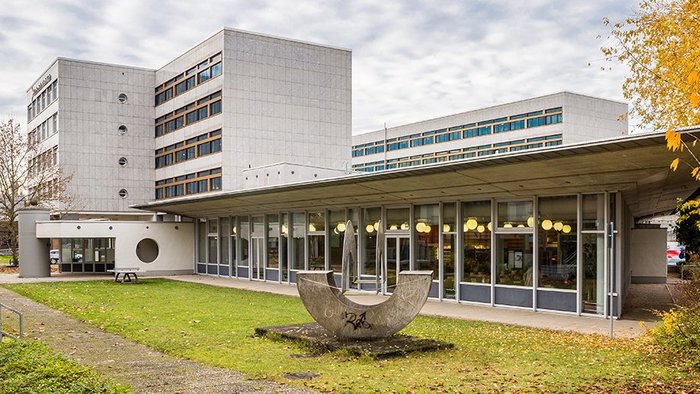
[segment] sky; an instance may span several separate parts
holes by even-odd
[[[25,92],[57,56],[157,69],[219,30],[224,26],[351,49],[353,73],[353,134],[390,127],[479,108],[562,91],[567,91],[623,101],[621,86],[627,73],[626,66],[605,61],[600,49],[605,43],[610,30],[601,23],[605,16],[616,22],[633,15],[638,6],[638,1],[624,0],[552,1],[544,0],[498,0],[368,1],[210,0],[197,2],[177,0],[83,0],[3,0],[0,9],[0,121],[13,117],[26,124]]]

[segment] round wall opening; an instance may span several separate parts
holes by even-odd
[[[159,248],[157,243],[152,239],[148,238],[144,238],[137,244],[136,249],[136,253],[141,262],[146,263],[150,263],[154,261],[158,256],[159,252]]]
[[[128,130],[126,126],[125,125],[121,125],[118,127],[118,131],[120,135],[122,135],[126,134]]]
[[[128,191],[125,189],[120,189],[118,193],[121,198],[126,198],[128,195]]]
[[[123,167],[124,166],[128,163],[128,160],[124,157],[120,157],[118,160],[119,165]]]
[[[120,93],[118,97],[118,99],[120,103],[124,103],[128,100],[128,96],[124,93]]]

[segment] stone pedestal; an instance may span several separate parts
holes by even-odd
[[[36,234],[36,221],[42,221],[49,220],[49,210],[41,208],[28,208],[18,211],[19,249],[19,276],[23,278],[50,277],[49,239],[37,239]]]

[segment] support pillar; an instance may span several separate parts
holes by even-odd
[[[30,207],[18,211],[19,249],[19,277],[25,278],[50,277],[49,242],[47,239],[38,239],[36,236],[36,221],[46,221],[50,219],[49,210],[41,208]]]

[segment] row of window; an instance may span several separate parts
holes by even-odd
[[[50,84],[28,105],[27,112],[28,121],[30,121],[36,117],[40,113],[53,102],[57,99],[58,95],[58,80],[55,80]]]
[[[155,182],[155,200],[180,196],[207,192],[221,190],[221,168],[206,170],[161,180]]]
[[[341,270],[344,232],[351,231],[357,238],[357,265],[352,267],[359,275],[370,277],[376,275],[376,236],[381,227],[388,234],[386,246],[386,264],[388,272],[394,274],[404,270],[433,270],[433,281],[441,283],[442,294],[432,293],[432,297],[455,299],[459,289],[461,300],[490,303],[491,297],[484,286],[504,285],[524,288],[564,290],[555,297],[570,297],[547,307],[545,297],[538,297],[542,309],[557,309],[575,312],[602,313],[605,258],[604,249],[605,225],[608,210],[604,193],[560,196],[536,196],[518,201],[478,201],[438,202],[400,207],[353,207],[329,210],[271,213],[247,216],[212,218],[197,224],[197,263],[229,267],[222,274],[272,280],[294,280],[286,270]],[[253,238],[264,239],[255,257],[250,252],[249,243]],[[390,288],[397,283],[394,275],[388,275],[386,285]],[[531,293],[525,296],[526,302],[513,305],[531,307]],[[353,227],[346,227],[347,220],[352,220]]]
[[[221,128],[214,131],[207,133],[156,150],[155,167],[160,168],[210,154],[222,151]]]
[[[218,53],[171,79],[163,84],[156,87],[155,104],[157,106],[207,81],[218,76],[222,73],[221,53]]]
[[[38,187],[29,187],[29,194],[32,198],[37,200],[42,201],[50,200],[59,198],[62,190],[64,186],[60,184],[58,179],[51,179],[43,183]]]
[[[463,139],[471,138],[498,133],[560,123],[563,121],[562,108],[558,107],[534,112],[495,119],[420,133],[387,139],[353,146],[352,156],[356,157],[380,153],[390,151]]]
[[[28,133],[28,143],[31,145],[42,141],[54,134],[58,131],[58,113],[55,113],[50,117]]]
[[[383,160],[352,165],[354,170],[366,172],[380,171],[386,169],[402,168],[417,165],[463,159],[524,150],[562,145],[562,134],[552,134],[554,135],[543,136],[509,141],[498,143],[475,146],[465,148],[404,157],[386,160],[386,166]]]
[[[29,160],[29,174],[33,177],[39,174],[49,168],[53,166],[58,164],[58,147],[57,145],[52,148],[45,151],[34,157]]]
[[[221,113],[221,90],[210,95],[201,98],[156,119],[155,136],[158,137],[212,116]]]

